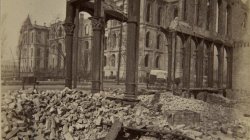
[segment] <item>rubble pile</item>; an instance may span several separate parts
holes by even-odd
[[[200,100],[197,100],[179,97],[180,96],[173,96],[172,93],[168,92],[166,93],[161,93],[158,101],[157,104],[162,106],[162,111],[165,112],[169,111],[170,110],[188,110],[199,113],[203,119],[207,119],[212,121],[216,120],[217,121],[223,122],[224,121],[228,121],[232,118],[230,118],[232,111],[232,109],[227,107],[225,107],[222,105],[214,104],[210,104]],[[148,105],[152,105],[152,100],[154,100],[155,95],[147,95],[143,96],[139,96],[139,99],[143,102],[144,102]]]
[[[110,128],[102,124],[111,124],[118,119],[123,122],[123,126],[158,131],[177,131],[196,139],[214,138],[215,130],[227,134],[233,135],[233,132],[238,134],[240,138],[245,136],[245,127],[237,125],[238,129],[237,130],[231,129],[232,125],[226,126],[222,129],[221,125],[228,112],[226,108],[214,105],[210,105],[202,101],[187,99],[172,95],[169,93],[164,93],[152,95],[141,95],[137,97],[142,101],[134,106],[124,104],[106,99],[106,97],[114,94],[117,95],[121,95],[119,91],[111,92],[113,93],[107,92],[92,94],[86,91],[71,90],[67,88],[63,90],[39,91],[34,90],[16,91],[2,96],[2,139],[21,139],[26,140],[33,139],[37,140],[54,139],[77,140],[92,140],[101,138],[106,136]],[[208,126],[189,126],[181,125],[173,126],[169,124],[164,114],[171,110],[190,110],[201,114],[202,118],[213,121],[214,125]],[[209,128],[216,127],[214,130],[209,131]],[[220,119],[216,123],[214,119]]]

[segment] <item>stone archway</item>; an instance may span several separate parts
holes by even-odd
[[[212,49],[214,49],[213,56],[213,87],[218,88],[219,78],[219,74],[218,76],[219,70],[219,45],[217,44],[215,45],[211,46],[215,48]]]

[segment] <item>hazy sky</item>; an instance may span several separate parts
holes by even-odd
[[[4,52],[4,58],[2,59],[13,59],[12,55],[13,54],[15,58],[16,56],[16,50],[18,42],[19,36],[19,32],[22,24],[28,15],[29,14],[33,23],[36,19],[37,23],[38,24],[43,25],[45,21],[47,26],[52,22],[58,17],[62,20],[66,19],[65,18],[66,8],[66,0],[0,0],[1,4],[1,26],[0,24],[1,32],[0,36],[5,35],[7,39],[6,40],[4,44],[4,49],[0,50]],[[6,16],[5,20],[2,20],[4,16]],[[11,54],[10,50],[12,50],[12,54]],[[247,0],[243,0],[241,1],[245,1]]]
[[[11,49],[14,56],[15,58],[16,56],[16,49],[18,42],[19,36],[19,32],[22,24],[28,15],[29,14],[32,22],[37,21],[37,24],[43,25],[45,21],[47,26],[54,20],[58,17],[62,20],[66,19],[65,18],[66,6],[66,0],[0,0],[1,1],[1,21],[3,22],[1,26],[1,35],[6,35],[6,40],[4,48],[0,50],[5,52],[4,53],[4,59],[13,59],[12,55],[11,55],[10,51]],[[5,16],[6,16],[5,20],[2,20]]]

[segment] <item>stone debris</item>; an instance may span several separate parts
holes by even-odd
[[[95,94],[85,91],[79,91],[66,88],[62,91],[56,90],[39,91],[25,90],[15,91],[2,95],[2,112],[1,116],[2,120],[2,139],[22,139],[27,140],[31,139],[40,140],[54,139],[77,140],[93,140],[103,138],[109,133],[110,128],[102,124],[113,124],[117,119],[124,126],[140,129],[146,129],[156,131],[174,131],[191,137],[194,139],[212,139],[225,136],[233,137],[239,139],[245,139],[248,129],[243,124],[230,122],[230,108],[214,104],[210,104],[203,101],[188,99],[173,95],[170,93],[164,93],[148,94],[137,96],[142,101],[134,106],[122,104],[105,98],[112,95],[120,96],[124,93],[119,90],[114,90],[111,92],[103,92]],[[184,118],[178,117],[173,121],[184,120],[183,124],[174,124],[170,123],[171,115],[168,119],[168,114],[175,114],[171,116],[178,116],[176,112],[181,112],[185,115],[187,111],[200,115],[199,123],[188,124],[184,123],[191,120]],[[139,139],[155,139],[146,136]]]

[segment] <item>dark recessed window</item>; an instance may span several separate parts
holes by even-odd
[[[149,46],[150,36],[150,32],[147,32],[146,35],[146,42],[145,43],[147,49]]]
[[[146,22],[150,22],[151,12],[151,5],[152,4],[148,3],[146,11]]]
[[[147,53],[144,59],[144,63],[145,67],[148,67],[148,63],[149,59],[148,57],[149,57]]]

